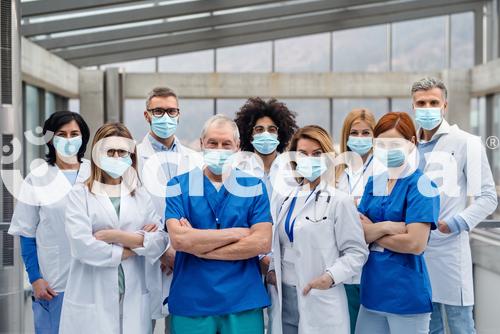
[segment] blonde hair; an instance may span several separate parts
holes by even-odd
[[[99,142],[100,141],[105,138],[116,136],[117,137],[121,137],[133,140],[133,138],[128,128],[121,123],[108,123],[101,126],[97,131],[93,139],[92,145],[91,156],[91,171],[89,179],[85,183],[91,193],[96,182],[103,183],[103,170],[93,161],[99,157],[94,157],[94,149]],[[133,152],[130,152],[130,156],[132,161],[131,167],[133,168],[135,176],[135,180],[134,181],[138,180],[137,169],[137,157],[136,148],[134,144]],[[135,192],[132,188],[131,193],[132,197],[135,193]],[[123,178],[122,182],[125,181]]]
[[[299,139],[307,139],[312,140],[318,143],[324,153],[332,153],[335,158],[336,153],[333,142],[328,132],[323,128],[319,126],[315,125],[309,125],[298,129],[298,130],[294,135],[291,140],[287,151],[293,152],[297,151],[297,147]],[[331,181],[329,183],[335,180],[329,168],[329,171],[326,175],[326,179]],[[296,164],[292,162],[294,169]],[[333,163],[333,160],[330,161]]]
[[[341,132],[340,147],[340,153],[351,151],[347,144],[353,124],[357,121],[363,121],[367,123],[372,131],[372,133],[376,125],[376,121],[373,113],[368,109],[362,108],[358,108],[350,111],[345,118],[344,121]],[[337,167],[336,176],[337,182],[347,166],[346,164],[342,164]]]

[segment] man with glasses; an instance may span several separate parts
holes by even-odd
[[[162,217],[162,223],[164,223],[166,188],[167,181],[183,172],[189,171],[189,157],[194,156],[193,151],[183,146],[175,135],[180,115],[177,95],[172,89],[165,87],[156,87],[148,94],[144,113],[144,117],[150,126],[150,130],[137,147],[139,159],[139,174],[144,185],[150,194],[157,213]],[[165,253],[161,262],[147,267],[146,272],[152,304],[151,309],[154,328],[156,320],[163,318],[169,313],[163,305],[163,301],[168,294],[172,276],[172,272],[175,258],[175,250],[170,246]],[[170,333],[169,327],[170,321],[166,318],[165,325],[165,333]]]

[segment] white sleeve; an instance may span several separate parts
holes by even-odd
[[[154,206],[148,194],[144,194],[143,197],[145,202],[145,206],[149,214],[146,220],[146,224],[157,224],[158,228],[157,232],[151,232],[137,231],[144,235],[143,247],[135,248],[133,250],[137,255],[144,256],[152,263],[154,263],[159,260],[161,256],[165,253],[169,246],[168,234],[164,231],[164,227],[161,222],[161,217],[157,214]]]
[[[39,211],[40,207],[34,203],[37,203],[33,197],[35,192],[30,191],[32,185],[29,175],[23,183],[18,201],[17,201],[8,232],[10,234],[32,238],[36,238],[36,232],[40,219]]]
[[[469,231],[473,228],[488,216],[496,210],[498,204],[497,199],[496,187],[484,146],[480,141],[478,137],[471,137],[472,145],[468,145],[467,151],[468,155],[468,161],[472,162],[465,165],[465,171],[467,178],[467,188],[469,192],[472,188],[472,194],[475,198],[470,205],[458,214],[469,226]],[[473,156],[477,154],[477,159],[471,159],[469,155]],[[476,162],[480,159],[480,163]]]
[[[359,274],[368,257],[369,252],[364,237],[363,229],[360,221],[358,212],[352,200],[347,196],[340,200],[333,212],[335,235],[337,246],[341,255],[327,271],[333,275],[336,284],[342,283],[352,277]]]
[[[68,237],[72,256],[83,263],[94,266],[101,267],[116,267],[121,263],[123,250],[123,246],[109,244],[103,241],[96,239],[93,235],[92,223],[87,212],[88,204],[84,185],[76,185],[68,196],[68,202],[66,210],[66,233]]]

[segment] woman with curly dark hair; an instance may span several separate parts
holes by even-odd
[[[269,178],[272,165],[278,154],[284,151],[293,135],[298,128],[295,119],[296,113],[289,110],[285,104],[273,98],[267,101],[257,97],[253,97],[248,99],[237,114],[235,121],[238,126],[240,134],[240,146],[242,151],[254,152],[262,159],[263,163],[264,180],[269,191]]]

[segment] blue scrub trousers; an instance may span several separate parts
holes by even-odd
[[[63,301],[64,294],[65,293],[61,292],[50,301],[42,300],[36,300],[32,296],[32,305],[34,320],[35,334],[58,334],[59,330],[59,324]]]
[[[433,311],[431,315],[430,328],[430,334],[445,334],[445,326],[442,314],[444,310],[445,313],[450,334],[474,334],[476,333],[473,316],[473,306],[459,306],[447,305],[439,303],[433,303]]]
[[[367,309],[361,304],[358,316],[355,333],[358,334],[403,334],[429,334],[429,329],[430,313],[403,315],[374,311]]]

